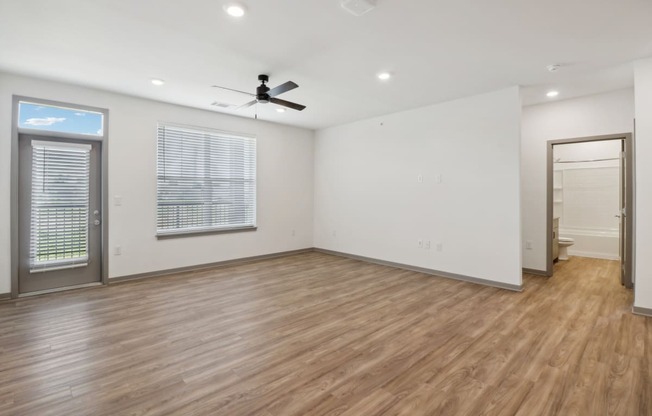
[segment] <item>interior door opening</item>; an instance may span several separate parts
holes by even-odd
[[[634,277],[632,273],[633,233],[633,159],[631,134],[548,141],[547,275],[552,276],[555,269],[575,256],[619,261],[620,283],[627,288],[634,288]]]

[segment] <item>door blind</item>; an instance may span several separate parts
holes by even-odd
[[[157,234],[162,235],[169,234],[255,227],[256,217],[256,139],[248,137],[241,137],[208,130],[181,127],[159,124],[158,128],[157,181]]]
[[[30,268],[32,272],[57,268],[77,267],[88,263],[89,200],[90,145],[32,141],[31,231],[30,236]]]

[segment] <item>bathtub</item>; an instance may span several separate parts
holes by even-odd
[[[575,229],[565,228],[560,230],[560,237],[573,238],[575,241],[574,245],[568,248],[568,255],[573,256],[596,258],[614,260],[620,260],[619,251],[619,241],[620,235],[618,230],[603,230]]]

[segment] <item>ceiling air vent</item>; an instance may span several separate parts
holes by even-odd
[[[361,16],[374,9],[376,4],[376,0],[341,0],[341,6],[350,13],[356,16]]]

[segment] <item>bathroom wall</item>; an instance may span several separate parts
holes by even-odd
[[[560,237],[574,238],[575,244],[568,249],[569,255],[619,260],[619,219],[614,216],[618,213],[620,202],[620,167],[619,160],[621,141],[606,141],[561,145],[554,146],[554,179],[554,204],[555,216],[560,216]],[[611,160],[591,161],[597,159],[609,159]],[[570,161],[577,161],[577,163],[566,163]]]

